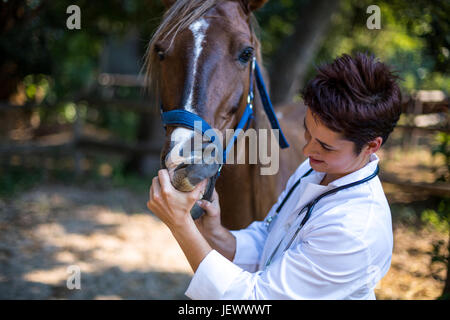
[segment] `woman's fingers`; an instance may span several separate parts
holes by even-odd
[[[149,210],[153,211],[154,207],[155,200],[158,201],[159,201],[160,197],[160,189],[158,177],[154,177],[152,180],[152,182],[149,193],[149,201],[147,202],[147,206]]]
[[[191,199],[194,201],[201,199],[205,191],[206,185],[208,181],[205,179],[196,185],[196,187],[190,192],[191,194]]]
[[[159,180],[157,176],[153,178],[152,183],[151,189],[152,193],[152,197],[157,199],[158,201],[161,195],[161,188]]]
[[[211,216],[215,216],[220,214],[220,207],[219,207],[217,202],[211,202],[207,200],[200,200],[196,202],[198,203],[197,204],[206,211],[207,214]]]
[[[211,200],[211,202],[216,203],[218,204],[219,202],[219,198],[218,193],[217,193],[215,188],[214,188]]]
[[[210,202],[207,200],[198,200],[197,202],[197,206],[198,205],[205,210],[208,210]]]
[[[161,192],[167,195],[175,191],[175,190],[172,184],[171,183],[169,174],[167,169],[162,169],[158,171],[158,176],[161,189]]]
[[[211,205],[211,204],[212,203],[207,200],[198,200],[197,203],[201,208],[205,210],[207,216],[208,215],[212,215],[213,213]]]
[[[209,208],[215,207],[219,207],[219,199],[218,194],[214,187],[213,193],[210,200],[199,200],[197,203],[201,206],[205,206]]]

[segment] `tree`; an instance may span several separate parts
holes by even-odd
[[[271,94],[271,98],[274,104],[291,102],[302,86],[308,67],[320,45],[327,30],[332,14],[336,11],[339,6],[340,1],[315,0],[307,2],[300,10],[293,32],[283,40],[271,61],[270,74]]]

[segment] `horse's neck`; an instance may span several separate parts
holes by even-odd
[[[269,208],[276,200],[277,191],[276,176],[272,175],[262,175],[261,170],[262,166],[258,158],[257,164],[250,164],[248,160],[249,153],[252,149],[248,143],[244,143],[246,148],[242,149],[243,139],[237,143],[241,148],[234,148],[237,151],[245,152],[245,156],[246,160],[244,164],[232,164],[224,166],[221,177],[217,182],[216,189],[221,196],[222,222],[228,228],[236,229],[244,227],[255,220],[262,220],[267,213]],[[270,131],[264,130],[260,133],[259,129],[270,129],[270,123],[265,113],[260,99],[259,92],[255,89],[254,112],[254,117],[249,127],[256,131],[257,141],[257,147],[260,147],[259,139],[267,139],[268,149],[270,151]]]

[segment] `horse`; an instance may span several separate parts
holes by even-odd
[[[163,0],[166,10],[162,21],[149,43],[145,57],[146,77],[153,95],[162,112],[172,110],[186,110],[202,118],[213,128],[227,137],[227,130],[236,127],[246,108],[249,90],[253,87],[251,73],[253,57],[262,67],[260,43],[255,33],[257,25],[253,12],[263,6],[267,0]],[[165,140],[160,154],[161,168],[167,168],[175,188],[184,191],[189,191],[195,186],[186,187],[187,175],[203,174],[207,171],[210,184],[212,175],[220,170],[220,176],[214,184],[220,200],[222,225],[230,229],[242,229],[255,220],[262,220],[276,201],[278,196],[284,189],[288,178],[303,160],[302,147],[304,143],[303,119],[306,108],[302,104],[292,104],[276,107],[276,115],[287,140],[291,142],[290,148],[280,151],[278,173],[269,175],[261,175],[261,169],[267,166],[259,161],[252,164],[249,160],[250,143],[246,143],[246,137],[240,136],[233,148],[235,157],[244,157],[245,162],[240,164],[226,164],[222,167],[201,163],[192,163],[192,154],[182,156],[177,146],[191,144],[197,134],[194,130],[181,126],[167,126]],[[246,125],[257,132],[264,128],[273,134],[268,118],[263,109],[260,93],[255,91],[253,106],[253,119]],[[265,68],[260,68],[266,83],[268,78]],[[273,141],[269,140],[269,151]]]

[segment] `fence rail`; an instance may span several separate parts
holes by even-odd
[[[161,140],[150,143],[132,143],[114,140],[100,140],[83,135],[82,129],[83,124],[78,115],[73,126],[73,138],[69,140],[55,144],[35,143],[0,145],[0,156],[14,155],[49,154],[73,154],[75,161],[75,168],[79,168],[83,152],[89,151],[125,155],[129,154],[140,155],[151,154],[155,155],[159,154],[162,144]],[[439,132],[450,133],[450,122],[448,117],[449,109],[448,98],[439,91],[428,92],[420,91],[413,96],[406,98],[403,103],[403,110],[409,117],[408,124],[399,125],[395,127],[406,132],[404,136],[410,139],[420,132]],[[78,104],[82,104],[90,108],[109,108],[142,114],[158,116],[159,110],[150,106],[152,102],[143,99],[127,100],[112,98],[105,99],[93,94],[79,94],[72,100],[66,102],[75,102],[77,114],[79,114]],[[382,182],[394,184],[402,188],[427,191],[437,195],[450,196],[450,185],[446,183],[415,183],[408,181],[401,181],[390,175],[382,175]],[[100,85],[108,87],[114,86],[131,87],[143,87],[144,83],[142,78],[121,75],[101,74],[98,80]],[[414,116],[432,113],[446,113],[447,127],[427,126],[412,125]],[[53,106],[46,104],[30,103],[20,106],[13,105],[9,103],[0,101],[0,112],[21,111],[31,110],[41,107],[51,108]]]
[[[421,183],[409,181],[403,181],[396,178],[391,174],[385,174],[381,173],[380,176],[380,182],[385,183],[393,184],[406,190],[416,191],[423,192],[427,192],[437,196],[450,197],[450,184],[445,182],[425,183]]]
[[[17,154],[23,155],[36,154],[61,153],[69,153],[73,152],[73,149],[78,149],[108,153],[120,154],[121,155],[133,153],[136,154],[159,154],[160,150],[160,144],[148,144],[138,143],[132,144],[121,141],[107,141],[95,139],[87,137],[82,137],[77,140],[74,139],[67,142],[56,144],[30,143],[22,144],[0,145],[0,156],[4,155]]]

